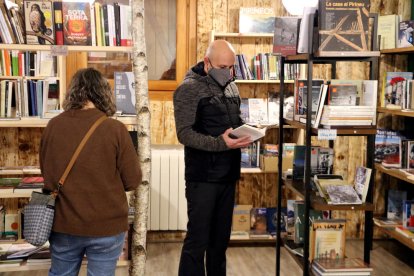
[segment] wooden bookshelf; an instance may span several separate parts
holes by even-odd
[[[68,52],[132,52],[134,47],[118,46],[95,46],[61,45],[41,45],[19,44],[0,44],[0,49],[10,50],[33,51],[51,51],[54,49],[67,49]]]
[[[336,129],[337,133],[337,135],[345,135],[349,136],[356,135],[369,135],[376,134],[376,127],[374,126],[354,126],[356,127],[348,126],[341,126],[337,128],[332,127],[331,129]],[[298,121],[288,119],[284,119],[284,122],[289,125],[299,128],[303,129],[307,128],[305,124]],[[313,128],[311,129],[312,135],[317,135],[319,129]],[[326,128],[322,128],[320,129],[324,129]]]
[[[414,110],[406,110],[398,109],[400,110],[389,109],[382,107],[378,107],[377,110],[377,112],[382,113],[394,115],[401,116],[410,117],[414,117]]]
[[[311,193],[311,207],[316,210],[355,210],[374,211],[374,205],[369,203],[350,205],[339,205],[327,204],[325,200],[321,197],[317,195],[313,190]],[[304,193],[305,195],[305,188],[304,184],[302,180],[295,181],[289,180],[283,180],[287,188],[303,199],[305,198]]]
[[[414,47],[406,47],[402,48],[398,48],[386,49],[380,51],[381,54],[407,54],[414,53]]]
[[[383,165],[379,164],[375,164],[375,169],[380,172],[391,176],[398,179],[402,180],[411,184],[414,184],[414,175],[410,174],[407,173],[396,168],[385,168]]]
[[[30,198],[33,190],[31,189],[27,189],[27,190],[16,193],[15,193],[12,191],[2,191],[0,188],[0,198]],[[0,266],[1,268],[1,264]]]
[[[26,127],[33,128],[38,127],[42,128],[46,126],[50,119],[43,118],[37,117],[24,117],[20,118],[0,119],[0,128],[5,127]],[[134,126],[137,124],[136,117],[132,116],[128,117],[124,117],[118,116],[120,117],[112,117],[117,120],[118,120],[127,126]]]
[[[410,238],[408,238],[404,236],[398,232],[393,228],[387,227],[383,227],[376,225],[378,228],[378,229],[392,238],[396,239],[397,240],[411,249],[414,250],[414,241]]]
[[[235,83],[240,84],[279,84],[280,82],[280,80],[235,80]],[[294,80],[286,80],[283,82],[293,84],[294,82]]]
[[[353,60],[357,61],[365,58],[380,57],[380,51],[360,51],[352,52],[330,51],[321,51],[323,52],[318,52],[313,55],[305,53],[304,54],[290,55],[286,57],[286,61],[306,62],[311,59],[316,61],[321,60],[327,60],[338,61],[342,60],[347,61],[353,61]]]
[[[49,270],[50,268],[50,264],[27,264],[24,260],[20,266],[10,267],[2,267],[0,264],[0,273],[7,272],[15,272],[28,271],[32,271]],[[123,267],[127,267],[130,265],[130,261],[122,260],[121,260],[117,262],[117,268]],[[86,268],[87,263],[85,262],[80,266]]]
[[[44,80],[49,78],[53,78],[59,80],[61,79],[59,77],[47,76],[0,76],[0,80],[19,80],[24,78],[30,80]]]

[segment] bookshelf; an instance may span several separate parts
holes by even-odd
[[[386,185],[386,182],[392,179],[398,179],[399,187],[403,187],[408,190],[413,187],[409,186],[414,184],[414,175],[403,171],[398,168],[387,168],[378,163],[374,165],[376,169],[381,175],[382,185]],[[383,107],[378,107],[376,112],[385,116],[396,117],[400,119],[405,119],[404,128],[409,129],[414,116],[414,110],[398,109],[391,109]],[[414,250],[414,241],[411,239],[404,236],[398,232],[393,228],[378,226],[377,228],[383,233],[392,238],[398,241],[413,250]],[[384,57],[398,55],[408,55],[408,59],[412,59],[414,52],[414,47],[408,47],[404,48],[397,48],[387,49],[381,50],[381,53]],[[393,129],[392,125],[390,129]]]
[[[372,246],[373,226],[373,178],[370,179],[370,184],[365,204],[341,205],[333,205],[327,204],[325,200],[316,194],[311,188],[311,154],[312,136],[318,135],[319,129],[312,128],[311,120],[312,114],[312,86],[313,66],[316,64],[331,64],[331,75],[334,79],[336,75],[336,62],[365,62],[369,63],[369,80],[378,80],[378,59],[380,55],[380,51],[358,52],[319,52],[313,53],[312,35],[310,35],[307,47],[309,54],[300,54],[288,56],[282,59],[280,81],[281,79],[281,86],[280,101],[283,102],[284,92],[285,87],[284,82],[284,63],[296,63],[307,64],[307,87],[307,106],[306,123],[302,123],[292,120],[284,119],[282,107],[279,113],[280,121],[299,128],[305,130],[305,143],[306,147],[305,158],[305,166],[304,179],[300,180],[284,180],[280,174],[278,177],[278,209],[277,220],[281,220],[281,201],[282,185],[304,201],[305,208],[304,217],[308,218],[310,213],[311,208],[318,210],[364,211],[365,215],[364,230],[364,254],[363,258],[366,263],[370,263],[370,251]],[[358,127],[345,126],[341,127],[331,128],[336,135],[347,136],[365,136],[367,139],[366,166],[374,170],[374,146],[376,130],[376,126]],[[302,267],[304,276],[311,275],[311,268],[309,259],[310,239],[309,234],[310,226],[309,219],[305,219],[304,222],[304,257],[293,256],[297,263]],[[276,240],[276,275],[280,275],[280,248],[283,243],[281,237],[280,228],[278,226]],[[280,145],[278,170],[282,172],[283,158],[283,146]],[[376,37],[376,28],[373,28],[373,34],[371,44],[373,51],[377,49],[376,42],[373,37]],[[310,17],[308,34],[313,34],[313,18]],[[279,129],[279,144],[283,145],[283,138],[284,134],[283,129]],[[335,142],[330,141],[330,148]],[[377,15],[369,15],[375,19]]]

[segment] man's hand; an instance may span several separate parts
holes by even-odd
[[[251,141],[250,136],[245,136],[238,138],[233,138],[229,136],[231,132],[234,129],[230,128],[229,127],[222,135],[222,136],[228,148],[229,148],[233,149],[246,147],[254,141]]]

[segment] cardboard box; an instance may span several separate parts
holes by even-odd
[[[232,230],[235,231],[249,231],[250,229],[250,210],[252,209],[252,205],[235,205],[234,208],[233,213],[232,226]]]
[[[261,155],[260,158],[260,166],[262,171],[267,172],[277,172],[278,170],[278,157],[276,156],[267,156]]]

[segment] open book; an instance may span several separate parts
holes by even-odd
[[[266,128],[259,128],[255,127],[245,124],[243,124],[243,125],[235,129],[231,132],[231,135],[238,138],[245,136],[250,136],[251,140],[254,141],[255,141],[265,136],[266,132]]]

